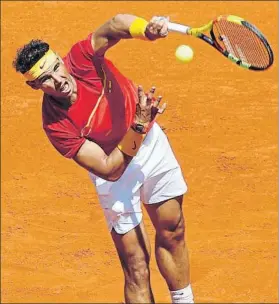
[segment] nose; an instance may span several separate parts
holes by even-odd
[[[54,73],[53,72],[52,77],[53,79],[56,87],[62,86],[61,85],[63,81],[62,78],[58,75]]]

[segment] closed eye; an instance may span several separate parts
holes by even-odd
[[[50,79],[50,76],[45,76],[41,78],[40,81],[42,83],[43,83]]]
[[[52,70],[57,71],[60,65],[60,63],[57,63],[54,67],[54,69]]]

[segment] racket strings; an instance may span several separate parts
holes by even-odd
[[[222,19],[215,23],[214,22],[213,31],[215,36],[218,44],[225,50],[226,50],[235,57],[246,63],[250,64],[255,67],[264,68],[270,65],[270,57],[269,53],[260,37],[250,29],[245,26],[231,22],[230,22],[225,19]]]
[[[220,25],[219,29],[219,33],[223,40],[224,44],[224,48],[235,57],[239,58],[243,61],[256,66],[263,67],[265,64],[265,50],[262,46],[259,39],[254,39],[255,37],[244,27],[240,25],[233,23],[228,22],[224,20]]]
[[[265,58],[267,59],[267,65],[269,59],[265,55],[265,49],[261,47],[261,43],[259,43],[259,39],[253,39],[255,35],[251,36],[249,32],[247,36],[247,29],[242,26],[236,24],[232,24],[228,22],[222,22],[227,26],[223,27],[220,26],[219,33],[221,33],[224,40],[224,45],[226,50],[234,56],[242,60],[243,61],[253,65],[253,66],[257,66],[262,67],[266,65]]]

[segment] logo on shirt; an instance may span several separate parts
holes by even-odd
[[[134,140],[134,147],[132,147],[132,150],[135,150],[137,148],[136,143]]]
[[[42,69],[43,69],[44,66],[47,60],[45,59],[40,63],[39,68]]]

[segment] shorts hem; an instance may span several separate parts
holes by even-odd
[[[148,202],[149,203],[144,202],[145,205],[158,204],[165,201],[170,200],[176,197],[183,195],[187,193],[187,188],[185,191],[179,192],[169,197],[163,198],[159,200],[156,199],[155,201],[152,200]]]
[[[142,222],[143,218],[143,214],[141,212],[140,218],[137,223],[136,222],[133,226],[133,223],[129,223],[129,226],[128,230],[122,231],[124,230],[119,231],[121,230],[117,229],[117,225],[114,226],[112,223],[110,228],[109,229],[110,234],[114,228],[114,230],[115,232],[120,235],[123,235],[127,233],[135,228]],[[121,225],[120,223],[119,225]]]

